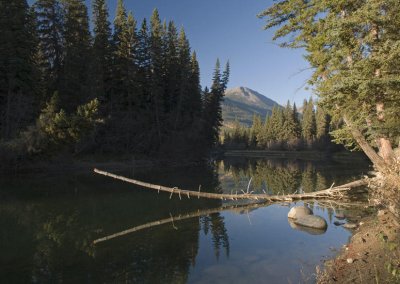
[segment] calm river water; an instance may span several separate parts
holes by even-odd
[[[314,283],[316,266],[323,265],[324,259],[331,257],[347,242],[351,234],[348,230],[333,224],[337,211],[344,211],[349,218],[358,218],[369,210],[356,207],[349,209],[338,208],[315,203],[310,204],[316,214],[323,216],[328,222],[327,232],[314,232],[292,229],[287,219],[287,213],[294,204],[280,204],[222,210],[231,203],[215,200],[200,200],[174,196],[150,191],[94,174],[72,174],[64,173],[49,175],[40,174],[0,178],[0,283],[231,283]],[[312,162],[308,161],[230,158],[213,164],[188,168],[132,170],[118,173],[144,181],[187,189],[197,190],[200,184],[202,191],[217,192],[235,192],[246,188],[252,176],[251,191],[275,194],[312,191],[329,187],[332,183],[341,184],[358,178],[370,168],[366,163],[340,163],[329,161]],[[155,223],[141,230],[131,230],[111,239],[93,244],[95,240],[151,222],[167,219],[172,217],[174,221],[159,225]],[[195,217],[179,220],[188,214]]]

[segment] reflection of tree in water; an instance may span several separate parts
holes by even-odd
[[[327,179],[323,173],[317,170],[315,165],[309,161],[304,161],[281,159],[228,159],[224,161],[224,166],[223,170],[225,174],[231,174],[235,183],[234,186],[234,191],[239,191],[246,188],[251,176],[252,178],[252,189],[259,193],[264,190],[270,194],[286,194],[293,193],[297,191],[310,192],[326,188],[327,186]]]
[[[86,177],[77,181],[50,182],[49,188],[66,186],[58,190],[63,194],[52,193],[51,198],[41,196],[32,199],[7,202],[7,206],[0,206],[1,265],[0,272],[0,283],[7,283],[17,279],[27,282],[117,282],[140,283],[186,283],[190,267],[194,265],[199,247],[199,233],[202,228],[203,218],[194,218],[176,223],[174,227],[168,224],[104,243],[94,248],[92,241],[97,238],[151,221],[198,210],[222,206],[220,200],[211,200],[193,199],[181,201],[177,197],[170,200],[167,194],[156,195],[139,189],[132,190],[132,186],[101,179]],[[191,173],[186,169],[179,174],[169,173],[170,182],[183,188],[196,188],[202,183],[202,190],[221,190],[216,173],[213,168],[204,166],[196,169]],[[223,218],[220,214],[212,214],[207,221],[212,237],[217,258],[223,247],[229,255],[229,241]],[[39,182],[38,187],[44,187],[43,183]],[[78,195],[75,188],[80,190]],[[152,171],[153,176],[158,174]],[[27,192],[33,189],[28,187]]]
[[[229,237],[227,231],[225,227],[224,219],[219,212],[215,214],[208,215],[200,218],[203,230],[206,236],[211,231],[212,236],[212,240],[214,247],[214,252],[217,259],[219,259],[221,248],[225,249],[226,256],[229,257],[229,249],[230,251],[229,242]]]

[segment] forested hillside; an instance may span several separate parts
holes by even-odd
[[[126,11],[123,0],[119,0],[113,22],[109,21],[109,13],[105,0],[92,0],[93,15],[89,15],[84,0],[38,0],[30,7],[25,0],[0,0],[0,157],[11,160],[22,157],[63,152],[76,154],[85,153],[138,153],[149,156],[158,156],[170,153],[195,156],[204,155],[218,140],[218,133],[222,120],[220,103],[227,85],[229,74],[229,64],[223,73],[217,60],[211,89],[201,90],[199,64],[183,28],[178,30],[174,23],[161,20],[156,9],[149,20],[145,19],[139,22],[132,12]]]

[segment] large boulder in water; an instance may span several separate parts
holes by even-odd
[[[324,230],[326,230],[327,226],[327,223],[325,219],[319,216],[313,215],[305,215],[307,216],[300,217],[294,220],[293,222],[297,225],[315,229]]]
[[[309,207],[305,206],[297,206],[292,208],[291,208],[288,214],[288,218],[295,219],[306,216],[314,214],[313,213],[313,212]]]

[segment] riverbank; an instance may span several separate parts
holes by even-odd
[[[55,157],[38,159],[26,160],[18,164],[14,164],[13,166],[0,166],[0,175],[18,174],[47,173],[51,173],[55,174],[64,172],[73,173],[79,172],[85,174],[93,171],[94,168],[104,169],[111,171],[123,171],[140,168],[149,169],[155,167],[170,167],[193,166],[205,162],[201,160],[178,160],[155,158],[137,157],[129,155],[122,155],[118,156],[112,155],[89,155],[78,157],[70,155],[60,155]]]
[[[354,230],[353,235],[347,245],[343,246],[342,250],[336,258],[326,261],[324,269],[317,268],[317,283],[321,284],[336,283],[400,283],[400,227],[397,218],[385,209],[381,209],[376,214],[361,219],[357,221],[358,226]]]

